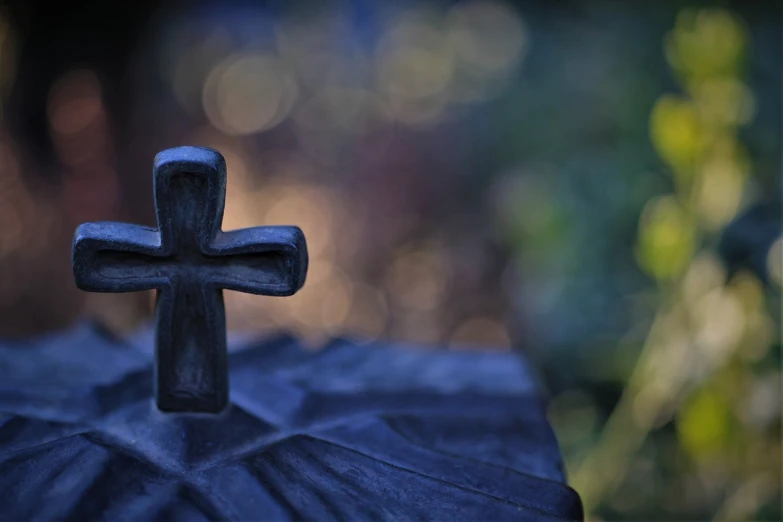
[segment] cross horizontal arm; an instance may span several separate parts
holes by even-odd
[[[301,230],[294,226],[267,226],[249,228],[219,233],[205,254],[222,258],[222,262],[216,265],[216,269],[210,275],[210,282],[219,287],[258,295],[287,296],[294,294],[304,284],[308,266],[308,255],[305,238]]]
[[[161,287],[167,283],[166,275],[152,260],[163,257],[167,254],[162,250],[158,231],[154,228],[115,222],[82,223],[76,230],[73,243],[72,260],[76,285],[83,290],[95,292],[129,292],[147,290]]]

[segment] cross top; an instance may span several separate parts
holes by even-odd
[[[222,289],[228,289],[261,295],[290,296],[304,285],[308,262],[305,238],[301,230],[294,226],[255,227],[227,232],[221,230],[226,188],[225,159],[215,150],[193,147],[180,147],[163,151],[156,156],[153,169],[155,207],[159,228],[112,222],[84,223],[76,229],[73,243],[72,260],[76,284],[83,290],[97,292],[128,292],[156,289],[156,401],[159,409],[168,412],[220,413],[228,404],[228,376],[224,303]]]

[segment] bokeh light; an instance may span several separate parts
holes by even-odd
[[[280,123],[288,114],[297,96],[297,87],[295,82],[282,65],[274,57],[263,55],[231,56],[222,62],[211,72],[206,81],[204,89],[204,110],[211,123],[217,128],[229,134],[250,134],[271,128]]]
[[[526,42],[526,34],[521,20],[509,6],[503,3],[487,1],[477,1],[458,4],[454,6],[448,16],[450,39],[457,55],[464,65],[479,74],[489,75],[506,73],[518,63],[522,56]]]

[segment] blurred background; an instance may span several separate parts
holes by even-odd
[[[150,318],[150,294],[88,295],[74,289],[69,258],[73,229],[83,221],[115,220],[154,224],[150,165],[158,150],[185,144],[215,147],[226,157],[229,176],[224,229],[273,224],[298,224],[307,236],[311,258],[307,284],[295,297],[281,299],[226,293],[230,328],[259,334],[280,328],[298,333],[313,350],[335,334],[365,341],[381,339],[443,349],[517,350],[538,367],[550,395],[549,415],[563,449],[571,483],[582,496],[590,520],[781,520],[781,417],[780,294],[783,266],[781,231],[781,7],[772,2],[530,1],[491,0],[382,2],[369,0],[234,2],[132,2],[128,8],[95,1],[51,7],[32,0],[2,5],[0,26],[0,335],[18,337],[57,331],[87,314],[119,334],[131,332]]]

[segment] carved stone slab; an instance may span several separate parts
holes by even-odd
[[[6,498],[0,505],[0,520],[148,520],[327,521],[350,520],[561,521],[583,519],[579,497],[565,483],[558,447],[524,360],[512,353],[445,352],[380,344],[358,346],[340,339],[317,352],[306,350],[289,335],[252,343],[230,354],[231,403],[221,415],[164,414],[154,406],[152,350],[105,337],[90,327],[82,326],[61,336],[12,344],[0,342],[0,371],[10,379],[0,381],[0,487]]]

